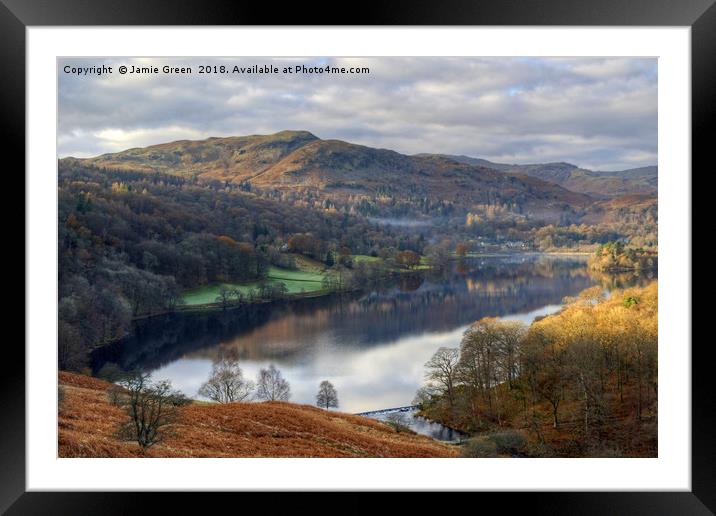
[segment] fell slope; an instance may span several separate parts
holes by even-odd
[[[155,145],[144,148],[134,148],[116,153],[105,154],[92,158],[77,160],[100,167],[149,172],[158,172],[181,176],[204,175],[218,179],[240,181],[251,177],[267,169],[298,148],[317,139],[313,134],[305,131],[282,131],[272,135],[256,135],[219,138],[215,137],[195,141],[183,140]],[[71,161],[76,158],[64,158]]]
[[[378,149],[336,140],[322,140],[305,131],[283,131],[273,135],[218,138],[196,141],[181,141],[78,160],[82,164],[108,168],[152,172],[160,172],[208,181],[225,181],[250,185],[254,187],[292,192],[310,190],[316,199],[342,203],[362,198],[376,200],[382,197],[393,203],[405,203],[412,206],[425,201],[451,203],[464,213],[479,204],[514,204],[529,212],[556,218],[565,210],[583,210],[595,201],[589,196],[571,191],[551,182],[519,173],[503,172],[477,164],[463,163],[449,157],[434,155],[410,156],[384,149]],[[68,163],[75,158],[64,158]]]
[[[523,165],[496,163],[487,160],[465,156],[445,156],[461,163],[477,165],[512,174],[523,174],[557,184],[571,191],[598,197],[612,197],[639,194],[656,195],[658,190],[658,170],[656,166],[652,166],[616,171],[595,171],[584,169],[572,164],[563,162]]]
[[[588,197],[568,191],[556,185],[534,178],[501,173],[485,167],[462,164],[447,158],[431,156],[418,157],[404,155],[390,150],[373,148],[336,140],[316,140],[298,149],[250,180],[257,186],[280,188],[305,187],[316,188],[339,198],[362,193],[377,194],[383,192],[401,197],[429,197],[468,206],[473,203],[494,201],[495,196],[520,201],[526,206],[538,204],[542,207],[553,205],[569,204],[583,207],[592,201]]]
[[[193,404],[181,408],[178,423],[174,426],[175,435],[149,449],[146,457],[453,457],[457,455],[456,448],[416,434],[398,433],[386,425],[371,419],[337,412],[328,412],[314,407],[280,402],[267,403]],[[120,441],[113,434],[126,416],[120,409],[109,404],[106,391],[110,384],[94,378],[67,372],[59,372],[59,384],[64,387],[65,397],[59,413],[59,457],[135,457],[142,456],[136,443]]]
[[[584,217],[583,222],[587,224],[603,222],[604,223],[614,223],[639,214],[646,215],[649,211],[654,222],[658,219],[658,200],[656,196],[643,194],[631,194],[612,198],[600,202]]]

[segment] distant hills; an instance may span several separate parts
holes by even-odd
[[[337,140],[323,140],[306,131],[283,131],[276,134],[213,138],[196,141],[183,140],[141,148],[136,148],[86,159],[64,158],[63,162],[142,172],[156,172],[194,178],[200,181],[216,181],[240,184],[245,188],[272,189],[310,197],[332,203],[355,204],[359,198],[371,198],[371,202],[407,206],[408,215],[419,204],[426,214],[425,204],[446,203],[464,212],[479,204],[506,205],[512,210],[546,220],[557,220],[566,212],[583,212],[603,200],[625,195],[637,194],[655,197],[657,190],[656,167],[614,172],[594,172],[566,163],[555,163],[528,165],[507,165],[471,157],[433,154],[406,155],[390,150],[374,148]]]
[[[658,166],[650,166],[619,171],[593,171],[581,168],[572,164],[563,162],[521,165],[497,163],[482,159],[459,155],[444,155],[449,158],[462,163],[477,165],[509,173],[524,174],[557,184],[572,191],[591,195],[597,197],[612,197],[625,195],[638,194],[656,195],[658,190]]]
[[[275,134],[218,138],[214,137],[196,141],[183,140],[140,148],[133,148],[116,153],[104,154],[97,157],[79,160],[84,163],[108,168],[136,170],[150,172],[160,172],[174,175],[187,176],[196,175],[224,179],[243,181],[265,171],[296,150],[319,139],[312,134],[304,131],[283,131]]]

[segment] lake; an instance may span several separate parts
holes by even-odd
[[[425,363],[440,346],[457,347],[466,328],[474,321],[486,316],[498,316],[530,322],[536,317],[556,312],[564,298],[596,284],[607,288],[646,282],[648,278],[631,275],[615,277],[605,275],[595,276],[587,271],[586,257],[520,254],[470,259],[455,263],[444,273],[408,274],[379,291],[252,305],[233,310],[198,313],[182,312],[135,321],[133,336],[93,353],[93,369],[97,372],[105,362],[114,362],[124,369],[139,367],[152,372],[154,379],[170,379],[174,386],[190,397],[198,398],[197,391],[209,375],[214,361],[227,353],[239,358],[245,376],[255,379],[260,369],[274,363],[291,383],[291,402],[313,404],[321,380],[331,381],[338,392],[339,410],[353,413],[410,405],[417,389],[422,385]]]

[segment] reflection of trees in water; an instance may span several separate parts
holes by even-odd
[[[594,283],[610,290],[617,289],[623,289],[638,286],[644,286],[658,277],[658,270],[648,270],[640,271],[638,270],[613,273],[592,269],[587,269],[588,274]]]
[[[267,303],[228,311],[196,312],[179,312],[136,321],[133,328],[133,335],[104,348],[97,349],[92,355],[93,369],[98,370],[104,362],[110,361],[127,370],[139,366],[148,369],[155,369],[180,358],[187,353],[202,348],[213,346],[245,329],[261,325],[270,317],[272,309]]]
[[[575,294],[592,284],[587,276],[575,279],[567,275],[550,278],[538,276],[484,280],[466,278],[461,282],[445,284],[425,284],[417,291],[409,295],[397,293],[372,294],[357,303],[364,309],[360,315],[352,314],[350,318],[337,313],[338,321],[334,321],[346,338],[341,344],[369,344],[427,332],[439,332],[450,331],[485,316],[500,316],[509,314],[529,312],[546,305],[560,303],[563,297]]]
[[[95,372],[106,362],[114,362],[126,370],[139,366],[152,370],[168,364],[185,356],[200,352],[202,357],[218,358],[221,353],[236,354],[243,359],[287,356],[305,346],[305,337],[315,333],[315,328],[325,328],[334,312],[345,312],[357,295],[337,295],[284,302],[249,305],[227,311],[179,312],[135,321],[132,336],[95,351],[92,356],[92,364]],[[221,344],[224,349],[214,349]],[[205,350],[215,350],[207,354]]]
[[[422,274],[405,274],[399,278],[398,282],[400,290],[406,292],[411,292],[417,290],[423,283],[425,279]]]
[[[595,280],[587,275],[585,264],[578,261],[523,258],[519,260],[468,260],[438,274],[406,275],[398,279],[395,286],[371,293],[298,300],[292,302],[255,305],[225,312],[179,313],[138,321],[133,336],[115,345],[95,353],[93,362],[97,369],[106,361],[114,361],[125,369],[139,365],[148,369],[155,369],[188,355],[216,359],[223,353],[233,353],[244,359],[258,359],[288,357],[304,353],[326,342],[341,347],[371,346],[422,333],[451,331],[482,317],[528,312],[549,304],[560,303],[563,297],[573,295],[593,284]]]

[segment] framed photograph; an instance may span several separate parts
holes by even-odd
[[[716,9],[712,0],[671,2],[504,2],[366,6],[344,21],[262,6],[248,13],[227,2],[125,4],[4,0],[0,9],[5,150],[25,172],[25,353],[12,358],[3,385],[1,509],[13,514],[141,511],[147,501],[131,492],[351,491],[366,504],[372,491],[522,492],[515,500],[544,513],[712,514],[716,505],[708,347],[691,344],[691,165],[705,160],[714,119]]]

